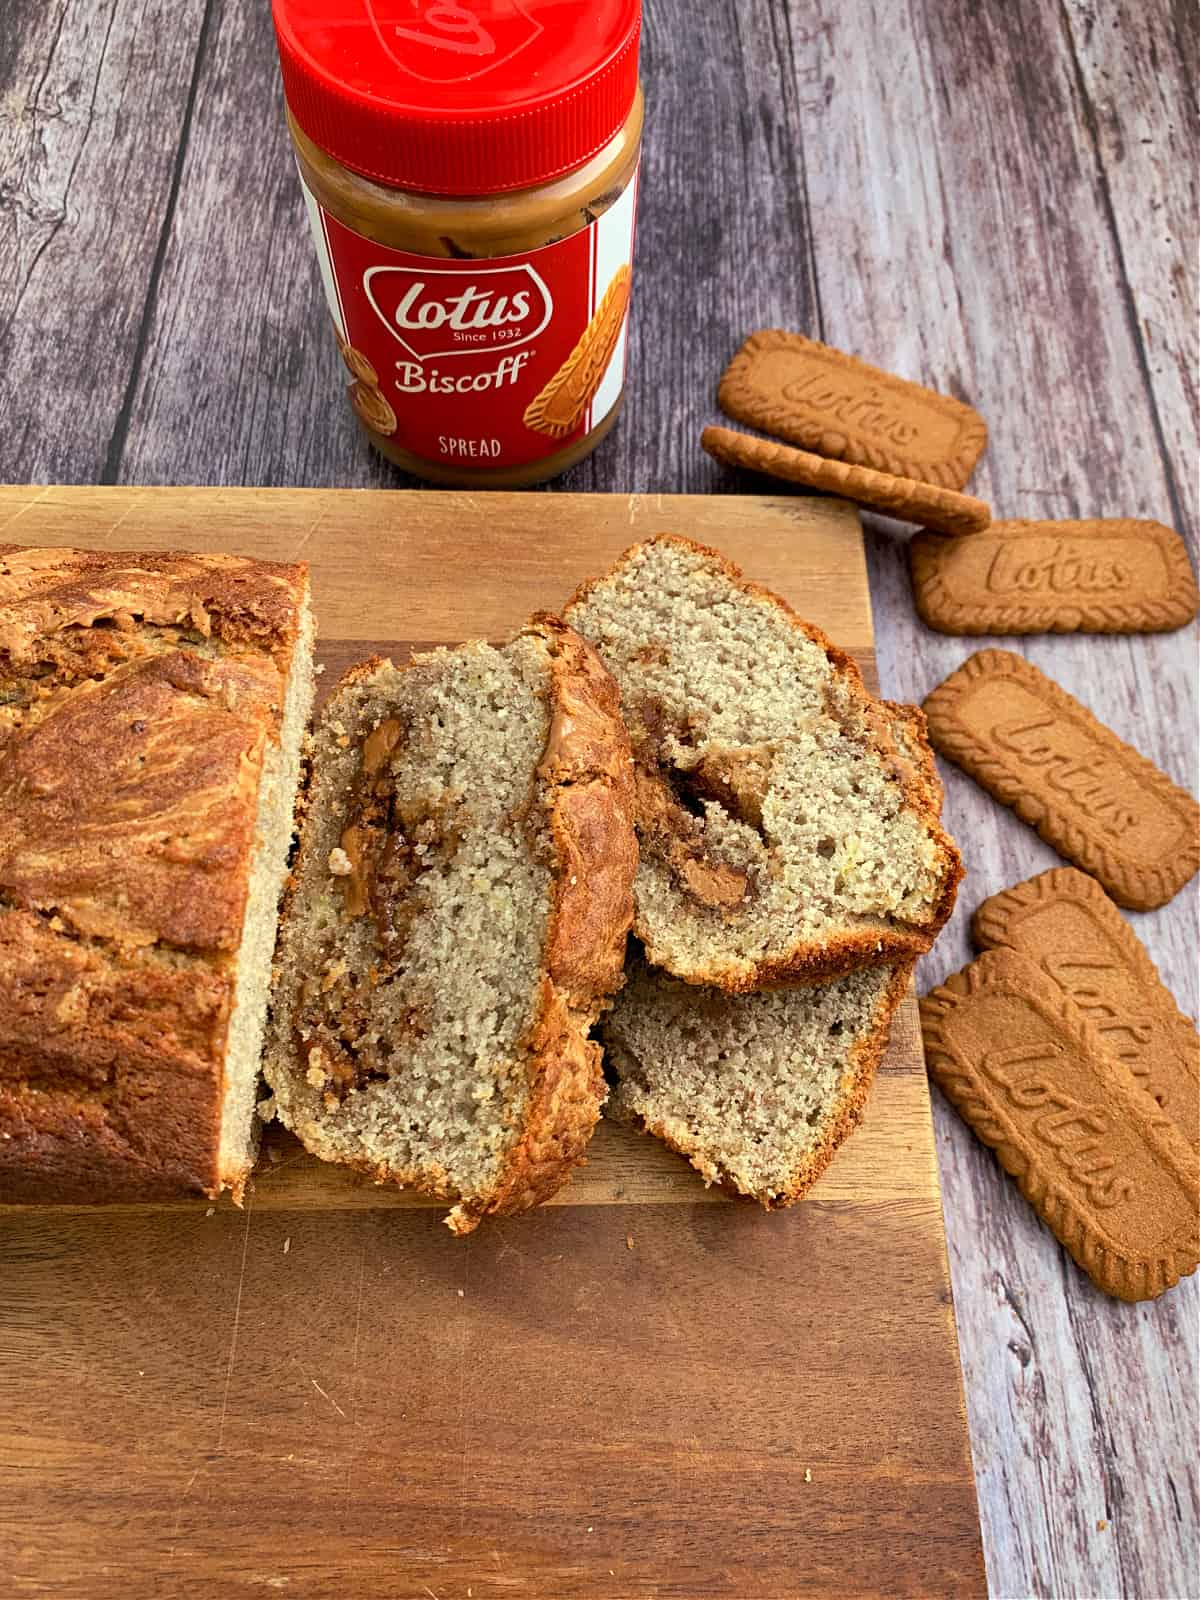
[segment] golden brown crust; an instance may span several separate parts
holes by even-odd
[[[284,682],[271,659],[211,660],[185,649],[121,665],[98,683],[87,679],[48,695],[32,717],[0,746],[0,893],[19,906],[57,913],[74,931],[128,945],[164,945],[209,953],[237,948],[245,906],[258,783],[265,743],[278,726]]]
[[[236,979],[234,963],[246,903],[261,764],[268,740],[277,739],[283,692],[307,587],[306,571],[234,557],[23,549],[0,545],[0,1200],[105,1201],[217,1192],[225,1047]]]
[[[633,879],[637,863],[634,812],[633,762],[616,684],[591,646],[556,617],[540,614],[531,626],[549,648],[555,705],[539,776],[549,789],[548,806],[558,857],[555,910],[547,949],[547,968],[553,983],[570,992],[576,1004],[586,1005],[620,987],[627,935],[633,920]]]
[[[809,1155],[797,1170],[783,1195],[771,1201],[759,1196],[760,1202],[770,1209],[778,1209],[802,1198],[827,1168],[840,1146],[862,1121],[871,1087],[888,1045],[894,1014],[908,991],[915,963],[905,961],[895,967],[873,1028],[855,1047],[852,1057],[852,1075],[845,1085],[834,1116],[816,1150]]]
[[[609,574],[649,545],[666,542],[699,556],[745,595],[766,602],[778,609],[801,634],[824,651],[835,673],[840,675],[868,718],[877,755],[892,766],[908,805],[928,830],[942,863],[940,892],[928,919],[923,924],[866,928],[822,941],[820,946],[800,943],[785,955],[756,963],[752,969],[730,965],[677,975],[689,982],[737,992],[820,982],[869,966],[910,962],[927,952],[952,913],[964,869],[956,845],[940,824],[943,791],[927,739],[924,713],[919,708],[875,701],[866,690],[856,661],[815,626],[800,618],[787,601],[762,585],[745,579],[742,570],[718,551],[682,536],[665,534],[627,547],[607,572],[578,586],[563,611],[567,621]],[[634,933],[644,943],[651,964],[666,966],[665,955],[635,912]],[[624,712],[635,746],[651,732],[640,727],[638,708],[626,706]],[[903,725],[903,748],[896,742],[894,722]]]
[[[220,1067],[234,988],[229,967],[196,962],[174,964],[148,951],[119,952],[99,941],[70,939],[50,922],[30,912],[4,909],[0,915],[0,1198],[6,1203],[42,1202],[69,1203],[161,1198],[188,1193],[215,1193],[220,1121]]]
[[[902,757],[914,765],[921,779],[936,797],[940,812],[944,799],[944,789],[937,767],[933,750],[928,738],[928,725],[923,710],[915,705],[882,700],[881,705],[891,721],[893,734]]]
[[[525,1043],[529,1087],[522,1134],[510,1151],[489,1198],[457,1206],[447,1221],[456,1233],[468,1232],[484,1214],[506,1214],[542,1203],[560,1188],[584,1152],[600,1115],[605,1093],[601,1049],[587,1037],[607,998],[621,986],[626,942],[632,922],[637,850],[633,821],[633,763],[615,684],[593,649],[557,617],[539,613],[526,631],[542,639],[549,654],[553,700],[551,725],[539,772],[557,856],[553,911],[547,937],[541,1006]]]
[[[867,940],[833,940],[830,958],[831,968],[812,976],[811,968],[797,961],[779,966],[766,964],[760,969],[764,975],[758,987],[780,987],[796,982],[826,981],[829,977],[845,975],[863,965],[886,964],[893,960],[908,961],[908,967],[930,948],[952,913],[965,870],[955,843],[941,827],[940,816],[944,794],[933,751],[928,741],[926,719],[921,708],[897,702],[879,702],[884,715],[875,722],[881,750],[889,744],[904,779],[906,794],[919,797],[917,808],[928,823],[932,822],[935,839],[947,841],[950,850],[939,896],[924,930],[891,930]]]
[[[768,601],[785,613],[796,628],[826,652],[835,666],[865,693],[860,670],[851,655],[835,644],[819,628],[799,617],[790,604],[780,596],[759,583],[746,579],[741,568],[719,551],[682,535],[664,533],[626,547],[606,571],[581,583],[572,594],[563,610],[563,617],[569,627],[572,611],[587,601],[593,591],[606,582],[611,574],[643,550],[658,544],[669,544],[701,557],[744,593]]]
[[[771,989],[823,983],[873,965],[889,965],[901,961],[913,962],[930,948],[938,930],[943,926],[953,910],[962,870],[960,865],[952,880],[947,880],[935,910],[936,931],[928,937],[914,933],[888,931],[845,935],[827,941],[819,957],[800,952],[783,959],[763,961],[756,965],[752,978],[743,977],[740,973],[723,973],[724,981],[714,985],[732,993],[745,993]],[[706,976],[693,981],[710,982]]]
[[[101,623],[132,633],[135,623],[182,629],[203,639],[213,638],[230,647],[265,651],[286,671],[299,627],[299,608],[307,589],[306,566],[272,563],[226,554],[199,555],[186,552],[123,552],[28,548],[0,543],[0,676],[53,657],[53,649]]]
[[[587,1037],[596,1009],[594,1002],[587,1010],[573,1007],[568,996],[547,977],[542,979],[542,998],[536,1022],[525,1042],[529,1088],[521,1135],[511,1148],[489,1196],[475,1196],[456,1205],[445,1220],[457,1235],[472,1231],[485,1215],[511,1214],[543,1203],[561,1188],[584,1153],[598,1121],[605,1096],[601,1048]]]

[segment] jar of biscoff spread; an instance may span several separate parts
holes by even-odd
[[[273,0],[287,114],[330,312],[349,378],[347,396],[372,444],[396,464],[432,482],[514,488],[557,475],[590,453],[616,421],[623,393],[643,107],[637,72],[641,0]]]

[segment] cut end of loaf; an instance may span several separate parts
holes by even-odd
[[[631,548],[608,574],[583,588],[567,610],[568,621],[592,642],[618,683],[638,765],[638,828],[642,854],[636,885],[636,930],[653,962],[692,982],[745,991],[778,982],[809,981],[889,959],[909,959],[927,949],[952,908],[962,865],[938,818],[941,794],[923,730],[909,708],[888,709],[867,695],[854,662],[768,591],[749,584],[719,554],[678,538],[664,537]]]
[[[686,984],[635,961],[627,985],[602,1025],[607,1057],[618,1078],[608,1113],[652,1133],[689,1160],[709,1184],[720,1184],[771,1209],[786,1206],[805,1194],[861,1118],[874,1073],[887,1043],[892,1016],[907,987],[911,966],[868,968],[819,986],[751,994],[730,994]]]
[[[314,661],[315,622],[306,593],[287,681],[277,738],[268,738],[264,751],[255,822],[255,836],[226,1049],[218,1161],[221,1188],[228,1188],[239,1205],[257,1154],[260,1134],[256,1106],[279,904],[284,887],[294,835],[296,805],[300,785],[302,748],[315,691]]]

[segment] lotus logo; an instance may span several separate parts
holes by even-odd
[[[527,15],[520,0],[475,0],[475,4],[443,0],[365,0],[366,9],[382,48],[400,69],[423,81],[447,84],[476,78],[513,57],[543,31],[542,25]]]
[[[379,266],[370,268],[363,277],[364,290],[375,313],[401,345],[418,361],[448,356],[516,348],[536,338],[549,324],[554,307],[548,286],[528,263],[490,269],[481,268],[465,273],[461,268],[437,269]]]

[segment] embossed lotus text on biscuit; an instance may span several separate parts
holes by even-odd
[[[1192,1023],[1179,1010],[1138,939],[1096,882],[1070,868],[1052,870],[983,901],[972,922],[976,942],[985,948],[1013,948],[1033,960],[1093,1024],[1106,1047],[1167,1114],[1193,1146],[1200,1145],[1200,1040]]]
[[[917,610],[928,625],[946,633],[1125,632],[1167,631],[1183,626],[1197,614],[1198,594],[1186,549],[1178,534],[1160,523],[1134,519],[994,522],[980,538],[939,539],[917,534],[910,547],[910,565]]]
[[[999,594],[1018,593],[1090,594],[1129,590],[1133,580],[1132,568],[1117,559],[1098,557],[1081,545],[1059,540],[1046,548],[1014,547],[1010,544],[1000,544],[990,564],[985,581],[988,591]]]
[[[1105,774],[1111,763],[1102,752],[1081,761],[1056,747],[1054,740],[1059,724],[1056,718],[1049,714],[1031,721],[1015,720],[994,725],[991,736],[1000,747],[1018,756],[1025,765],[1039,770],[1050,788],[1086,810],[1089,816],[1107,833],[1118,838],[1138,825],[1138,815],[1124,800],[1124,774]]]
[[[1160,1217],[1163,1238],[1187,1221],[1194,1205],[1175,1175],[1164,1169],[1147,1137],[1148,1130],[1129,1118],[1119,1102],[1113,1100],[1096,1061],[1044,1006],[1044,999],[1020,992],[1007,980],[985,988],[940,1022],[940,1043],[952,1051],[959,1068],[972,1076],[978,1091],[1004,1121],[1030,1166],[1041,1171],[1049,1183],[1069,1190],[1079,1208],[1114,1240],[1131,1245],[1139,1235],[1138,1211],[1152,1200]],[[934,1072],[946,1087],[944,1065]]]
[[[1147,910],[1167,902],[1200,867],[1200,808],[1193,798],[1031,663],[1008,652],[993,649],[976,652],[924,701],[931,741],[940,752],[958,764],[1065,856],[1096,877],[1119,904]]]
[[[919,1002],[928,1071],[979,1138],[988,1145],[1071,1255],[1101,1288],[1128,1301],[1154,1298],[1195,1268],[1200,1255],[1196,1157],[1186,1138],[1108,1050],[1087,1018],[1030,958],[1010,947],[991,948]]]
[[[1137,1075],[1145,1077],[1148,1069],[1139,1061],[1138,1050],[1153,1041],[1154,1017],[1147,1011],[1133,1011],[1111,1004],[1105,997],[1111,986],[1122,982],[1124,974],[1119,964],[1096,957],[1047,955],[1042,958],[1041,967],[1067,993],[1096,1026],[1107,1044]],[[1165,1094],[1155,1092],[1155,1098],[1165,1106]]]
[[[864,393],[854,388],[830,387],[818,374],[782,383],[780,391],[783,398],[793,403],[803,400],[809,407],[838,421],[874,431],[891,443],[900,446],[908,445],[918,438],[920,430],[896,411],[888,409],[885,396],[877,389],[869,389]]]
[[[717,397],[726,414],[819,455],[951,490],[963,488],[986,442],[986,427],[978,413],[957,399],[877,369],[851,355],[785,330],[760,330],[748,336],[723,375]]]
[[[1029,1130],[1042,1145],[1054,1152],[1068,1174],[1095,1208],[1108,1209],[1132,1197],[1134,1180],[1118,1171],[1116,1158],[1104,1141],[1112,1134],[1112,1117],[1101,1104],[1082,1102],[1059,1089],[1044,1069],[1052,1068],[1060,1051],[1048,1045],[1022,1046],[985,1053],[980,1068],[1006,1091],[1009,1103],[1014,1109],[1039,1113],[1028,1121]]]

